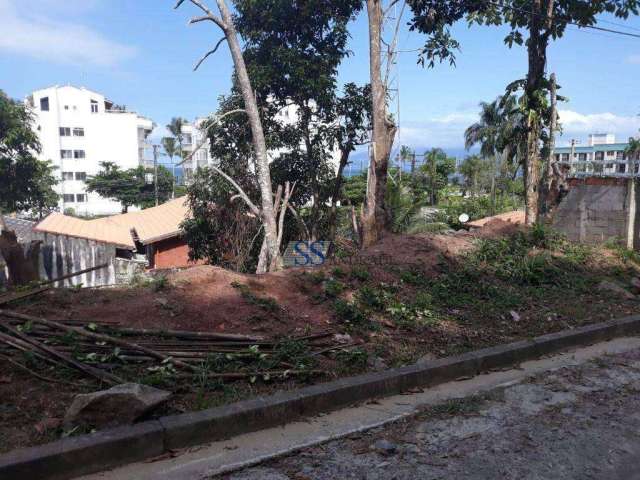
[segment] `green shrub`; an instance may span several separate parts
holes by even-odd
[[[359,289],[358,294],[358,300],[364,305],[368,307],[372,308],[376,310],[383,310],[385,306],[386,301],[385,297],[385,293],[379,290],[369,286],[365,285]]]
[[[355,304],[341,299],[337,299],[334,303],[334,310],[338,318],[344,322],[354,325],[359,325],[363,324],[366,320],[366,318],[362,311]]]
[[[350,275],[352,278],[361,281],[365,281],[369,280],[370,276],[370,272],[368,270],[365,266],[354,266],[351,270]]]
[[[325,282],[324,290],[326,295],[330,297],[337,297],[346,289],[345,284],[339,281],[332,279],[330,279]]]

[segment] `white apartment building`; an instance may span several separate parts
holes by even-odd
[[[614,134],[606,133],[589,134],[586,147],[575,142],[570,147],[555,147],[554,152],[556,161],[569,165],[572,174],[579,176],[623,176],[638,175],[640,155],[637,155],[631,160],[625,152],[628,143],[617,143]]]
[[[193,174],[196,169],[208,166],[214,163],[215,159],[211,156],[210,149],[210,143],[206,136],[206,123],[209,118],[199,117],[192,122],[184,124],[182,128],[183,139],[182,140],[182,148],[186,155],[191,155],[196,148],[196,152],[189,159],[182,164],[182,170],[185,182],[188,183]],[[298,121],[297,107],[294,105],[290,105],[280,110],[276,118],[282,124],[291,124]],[[336,172],[337,172],[340,157],[340,153],[337,147],[331,153],[331,162]],[[285,151],[282,149],[279,149],[268,152],[270,161],[272,161],[280,154]],[[178,162],[181,159],[173,159]]]
[[[147,142],[147,137],[153,129],[152,121],[113,103],[101,94],[82,87],[66,86],[54,86],[33,92],[26,101],[33,108],[36,129],[42,148],[39,158],[53,162],[60,181],[55,188],[60,197],[59,208],[62,212],[70,208],[80,215],[102,215],[120,213],[121,209],[120,203],[104,198],[97,194],[87,192],[85,182],[87,178],[96,174],[101,170],[100,163],[107,161],[115,163],[122,169],[134,168],[140,165],[148,166],[151,147]]]
[[[184,179],[188,182],[196,169],[208,166],[213,162],[210,152],[210,144],[206,136],[206,132],[203,126],[208,118],[196,118],[194,122],[185,124],[182,128],[183,140],[183,149],[187,155],[191,155],[195,148],[196,152],[187,161],[182,164],[182,168]]]

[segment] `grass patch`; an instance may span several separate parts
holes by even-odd
[[[280,307],[275,299],[271,297],[261,297],[252,292],[248,285],[237,282],[232,282],[231,286],[239,291],[243,299],[249,303],[265,310],[271,313],[276,313],[280,311]]]

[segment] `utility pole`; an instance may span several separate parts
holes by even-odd
[[[569,162],[570,168],[570,173],[573,174],[575,173],[574,160],[575,153],[575,149],[577,141],[573,138],[571,141],[571,150]]]
[[[153,145],[154,167],[154,185],[155,205],[157,206],[159,205],[158,186],[158,151],[159,145]]]

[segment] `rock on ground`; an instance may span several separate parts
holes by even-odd
[[[77,395],[67,411],[64,421],[65,426],[80,425],[101,428],[132,423],[142,416],[166,401],[171,397],[172,393],[144,385],[128,383],[115,386],[107,390]]]

